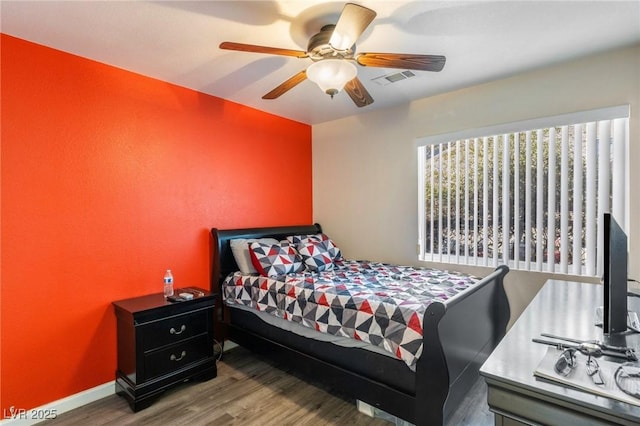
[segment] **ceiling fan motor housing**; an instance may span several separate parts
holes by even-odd
[[[324,59],[351,59],[355,50],[355,43],[349,49],[342,51],[334,49],[329,43],[330,40],[336,25],[332,24],[322,26],[321,31],[311,37],[308,42],[307,53],[312,61],[318,61]]]

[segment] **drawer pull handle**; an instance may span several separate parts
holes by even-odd
[[[175,361],[177,362],[182,360],[186,355],[187,354],[186,351],[182,351],[180,357],[176,357],[174,354],[171,354],[170,359],[171,361]]]
[[[175,328],[172,327],[170,330],[170,333],[175,335],[179,335],[180,334],[186,330],[186,325],[183,324],[178,332]]]

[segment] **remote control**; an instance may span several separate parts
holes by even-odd
[[[185,300],[191,300],[194,298],[193,294],[185,292],[182,292],[177,295]]]

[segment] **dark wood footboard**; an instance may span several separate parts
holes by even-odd
[[[423,353],[417,364],[416,371],[416,418],[420,424],[441,424],[457,407],[478,377],[480,367],[505,334],[510,312],[508,301],[504,288],[504,276],[510,271],[505,265],[499,267],[462,298],[455,299],[449,304],[432,303],[428,308],[423,321]]]
[[[504,335],[509,317],[509,308],[502,280],[508,271],[507,266],[501,266],[471,289],[446,304],[432,303],[425,313],[423,325],[423,352],[413,373],[401,360],[356,348],[337,348],[330,343],[317,341],[286,332],[252,317],[251,313],[230,309],[222,303],[217,303],[219,330],[216,338],[222,341],[228,339],[260,353],[286,368],[307,376],[310,380],[330,386],[345,394],[417,425],[441,425],[457,406],[478,376],[479,367]],[[222,295],[220,284],[228,274],[238,269],[231,251],[229,241],[234,238],[257,238],[272,237],[280,240],[290,235],[311,234],[322,232],[319,224],[304,226],[223,230],[212,229],[212,260],[211,291]],[[358,360],[358,366],[351,365],[348,360]],[[397,380],[391,380],[388,375],[393,375]],[[396,377],[402,377],[400,385]]]

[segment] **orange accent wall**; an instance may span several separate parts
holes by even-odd
[[[12,406],[23,409],[39,406],[113,380],[116,366],[115,321],[111,301],[160,291],[164,269],[171,268],[178,286],[197,285],[208,289],[210,267],[209,228],[242,227],[311,223],[312,218],[311,127],[204,94],[11,37],[1,35],[1,202],[0,413]]]

